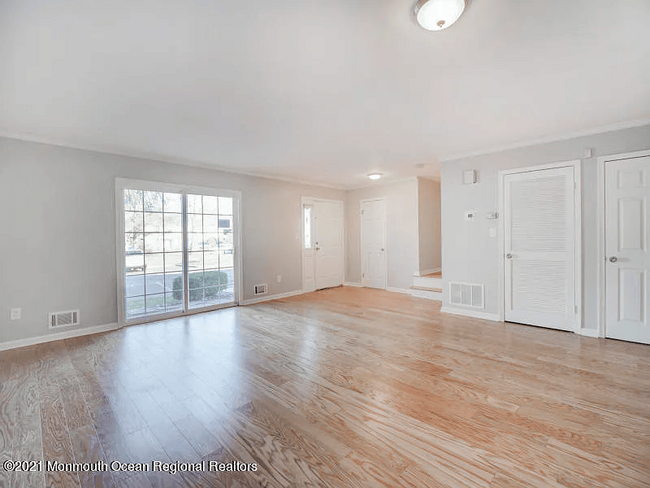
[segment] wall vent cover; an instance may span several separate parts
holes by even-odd
[[[457,305],[484,309],[484,288],[483,284],[472,284],[456,282],[449,282],[450,290],[449,301],[451,305]]]
[[[78,309],[73,311],[57,312],[49,314],[49,327],[50,329],[70,326],[79,325],[79,313]]]
[[[258,285],[255,285],[254,288],[254,295],[259,295],[268,293],[267,292],[267,284],[262,284]]]

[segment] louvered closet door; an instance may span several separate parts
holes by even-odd
[[[574,171],[573,167],[567,167],[506,175],[504,180],[505,226],[505,320],[563,330],[574,330],[576,317],[574,283],[574,254],[575,231]]]

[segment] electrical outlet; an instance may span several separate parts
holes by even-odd
[[[282,279],[282,275],[276,275],[276,281],[277,283],[281,283]]]
[[[11,320],[17,320],[21,319],[21,308],[13,308],[10,310],[10,314]]]

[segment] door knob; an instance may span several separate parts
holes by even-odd
[[[382,253],[385,249],[383,248],[381,248]]]
[[[316,247],[315,250],[318,251],[320,250],[320,247]]]
[[[508,259],[512,259],[513,257],[514,256],[510,253],[508,253],[507,255],[506,253],[506,258]]]
[[[612,263],[616,263],[618,259],[617,258],[616,256],[613,256],[609,258],[609,261]]]

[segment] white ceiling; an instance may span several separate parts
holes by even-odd
[[[68,145],[294,179],[349,188],[365,185],[365,173],[378,170],[392,177],[436,174],[440,159],[546,137],[650,118],[650,0],[473,0],[457,24],[442,32],[428,32],[418,27],[411,15],[414,0],[109,0],[1,0],[0,5],[0,133]]]

